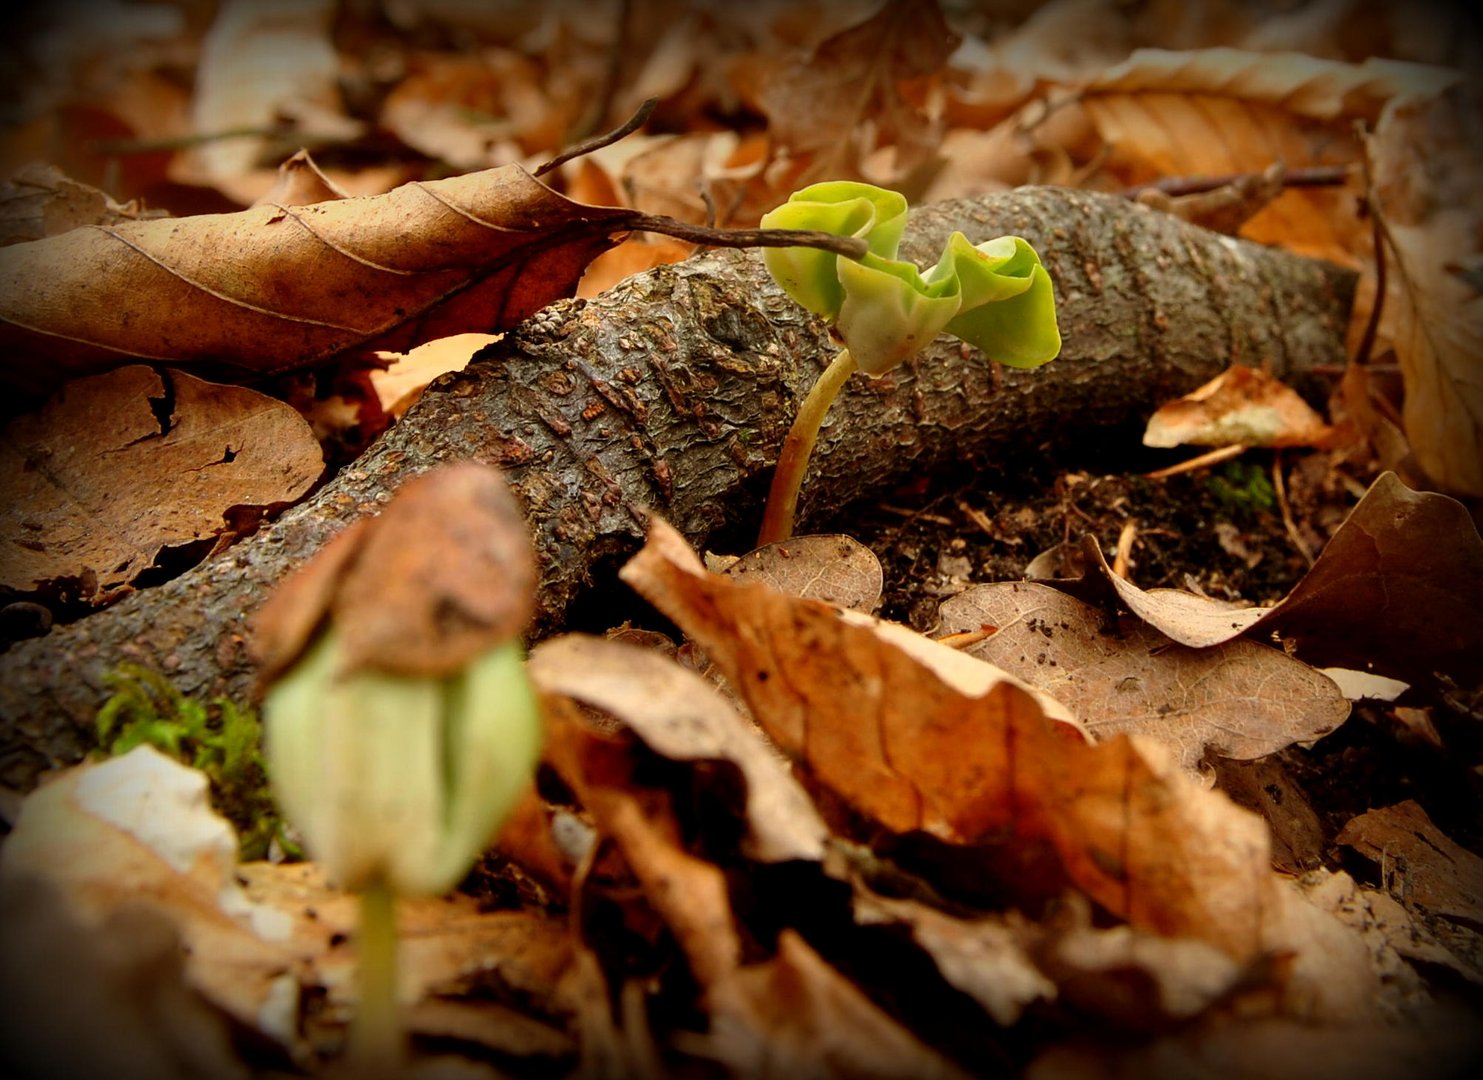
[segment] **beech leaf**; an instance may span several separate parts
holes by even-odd
[[[321,362],[355,346],[397,350],[452,333],[506,330],[553,301],[571,294],[590,259],[610,247],[631,211],[572,203],[514,165],[436,181],[409,183],[380,196],[331,200],[304,206],[267,204],[235,213],[102,225],[0,249],[0,340],[5,356],[0,382],[36,392],[67,376],[105,369],[130,356],[188,364],[210,361],[254,372],[277,372]]]

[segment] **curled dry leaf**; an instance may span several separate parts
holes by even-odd
[[[895,832],[922,830],[955,845],[1007,834],[1021,841],[1050,843],[1073,882],[1118,916],[1161,934],[1199,938],[1242,961],[1260,953],[1281,897],[1274,896],[1264,824],[1186,776],[1157,744],[1122,736],[1091,746],[1075,728],[1049,719],[1035,697],[1010,676],[963,656],[959,660],[986,673],[975,691],[958,689],[857,616],[709,574],[675,531],[656,517],[646,547],[621,571],[624,579],[686,631],[722,669],[763,729],[800,766],[808,780],[868,819]]]
[[[347,671],[366,668],[407,675],[437,677],[460,670],[481,652],[522,632],[533,608],[536,577],[524,513],[497,469],[467,461],[439,468],[407,481],[380,517],[359,520],[334,539],[319,555],[284,581],[254,616],[253,648],[260,662],[260,679],[266,684],[293,664],[323,621],[331,616],[338,628]]]
[[[1355,850],[1380,867],[1382,884],[1431,912],[1483,929],[1483,859],[1452,841],[1434,825],[1420,804],[1411,799],[1395,805],[1369,811],[1348,821],[1336,841]]]
[[[532,651],[527,668],[533,681],[547,695],[560,695],[613,716],[635,732],[655,752],[677,761],[720,760],[734,764],[747,782],[745,815],[750,832],[742,847],[748,856],[763,862],[822,859],[826,829],[815,808],[776,753],[708,680],[651,649],[593,637],[567,635],[543,642]]]
[[[883,584],[883,572],[878,559],[871,550],[850,537],[840,534],[803,536],[767,545],[748,553],[727,568],[727,575],[740,580],[757,580],[776,591],[803,598],[816,599],[843,608],[870,614],[880,602]]]
[[[861,990],[822,959],[794,930],[781,932],[775,958],[742,968],[710,989],[711,1031],[701,1047],[705,1055],[726,1064],[737,1077],[808,1077],[817,1080],[850,1080],[857,1077],[911,1077],[923,1080],[967,1080],[968,1074],[932,1049],[878,1007]]]
[[[808,57],[786,65],[763,84],[758,105],[769,121],[769,132],[777,145],[797,155],[816,155],[810,174],[814,179],[859,174],[861,152],[875,148],[861,145],[861,130],[867,120],[874,129],[873,144],[896,146],[895,171],[902,176],[934,154],[938,135],[931,120],[901,94],[901,82],[930,75],[940,69],[960,40],[949,28],[936,4],[924,5],[905,0],[890,0],[869,18],[820,42]],[[796,187],[806,182],[797,177]]]
[[[1083,553],[1095,575],[1076,589],[1087,600],[1110,588],[1125,607],[1174,640],[1198,648],[1211,647],[1244,634],[1276,634],[1293,642],[1299,656],[1314,667],[1351,667],[1425,686],[1439,673],[1470,687],[1483,680],[1483,626],[1476,614],[1483,609],[1483,542],[1466,507],[1444,494],[1411,491],[1391,472],[1379,476],[1336,532],[1306,576],[1276,606],[1231,609],[1214,600],[1171,589],[1142,590],[1111,572],[1094,538],[1084,538]]]
[[[1159,408],[1149,420],[1143,437],[1144,446],[1171,447],[1186,444],[1209,446],[1239,445],[1269,447],[1324,446],[1332,434],[1327,424],[1296,392],[1263,370],[1237,364],[1203,386]]]
[[[0,444],[0,585],[23,593],[78,581],[80,597],[98,605],[110,600],[146,569],[163,548],[193,543],[232,528],[232,514],[290,503],[307,491],[324,468],[320,446],[302,417],[289,406],[250,389],[208,383],[177,371],[158,372],[146,366],[134,365],[70,384],[39,411],[9,422]]]
[[[1170,747],[1186,770],[1197,771],[1207,753],[1238,759],[1261,758],[1296,742],[1311,741],[1334,730],[1349,714],[1349,704],[1330,679],[1278,650],[1243,639],[1200,650],[1181,645],[1148,625],[1119,626],[1116,634],[1106,633],[1104,613],[1047,585],[1026,582],[977,585],[941,604],[940,631],[950,633],[996,627],[994,634],[964,650],[1045,690],[1069,707],[1098,740],[1119,732],[1146,734]]]
[[[401,349],[417,342],[463,332],[505,330],[573,289],[590,259],[613,244],[611,233],[628,210],[581,206],[551,191],[516,165],[442,180],[406,184],[384,195],[334,200],[301,207],[267,205],[239,212],[101,226],[0,249],[0,339],[6,358],[0,381],[35,392],[68,376],[114,366],[123,356],[225,364],[254,372],[277,372],[320,362],[353,347]]]
[[[1462,495],[1483,496],[1483,299],[1483,292],[1456,271],[1478,258],[1483,220],[1475,193],[1483,179],[1483,159],[1460,113],[1465,107],[1448,97],[1435,101],[1401,101],[1386,109],[1368,145],[1384,229],[1391,250],[1394,285],[1387,291],[1395,321],[1393,343],[1405,385],[1403,419],[1408,440],[1423,470],[1442,488]]]
[[[899,924],[907,926],[914,940],[931,958],[946,981],[974,999],[1000,1025],[1007,1028],[1017,1022],[1027,1007],[1036,1001],[1055,1001],[1058,986],[1037,968],[1029,952],[1036,935],[1015,912],[1005,916],[991,915],[970,919],[958,917],[917,901],[883,896],[857,888],[854,904],[855,920],[862,925]]]
[[[1411,491],[1392,473],[1384,473],[1372,485],[1292,592],[1249,629],[1254,633],[1271,630],[1296,644],[1298,655],[1314,665],[1351,667],[1397,678],[1416,685],[1430,685],[1438,672],[1468,687],[1483,682],[1483,554],[1483,541],[1466,507],[1443,494]]]
[[[86,225],[111,225],[142,218],[166,216],[164,211],[142,211],[135,201],[121,205],[103,191],[71,179],[53,166],[33,163],[18,170],[0,184],[0,245],[38,240]]]
[[[253,206],[299,207],[348,197],[348,193],[324,175],[307,151],[301,149],[279,165],[274,186],[255,202]]]
[[[733,919],[726,877],[718,866],[685,850],[668,791],[648,786],[636,778],[637,756],[623,739],[598,729],[578,703],[559,694],[543,696],[548,728],[546,758],[591,815],[599,833],[612,840],[637,879],[649,904],[674,934],[700,986],[708,987],[727,977],[741,963],[742,943]]]

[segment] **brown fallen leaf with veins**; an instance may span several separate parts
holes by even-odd
[[[1483,682],[1483,623],[1476,615],[1483,607],[1483,541],[1465,505],[1445,495],[1411,490],[1392,472],[1378,477],[1338,529],[1307,574],[1277,605],[1239,608],[1177,589],[1141,589],[1111,572],[1094,537],[1084,537],[1081,552],[1093,575],[1067,584],[1067,589],[1088,602],[1103,602],[1111,591],[1119,603],[1175,641],[1197,648],[1214,646],[1241,636],[1274,633],[1295,644],[1298,657],[1315,667],[1347,667],[1400,679],[1412,685],[1431,685],[1439,674],[1467,687]]]
[[[868,620],[848,618],[817,602],[796,599],[708,574],[678,534],[656,517],[646,547],[623,569],[622,577],[699,643],[725,674],[769,736],[795,761],[809,782],[894,833],[921,829],[953,845],[997,836],[1050,842],[1073,881],[1102,905],[1135,925],[1166,935],[1196,937],[1245,962],[1263,952],[1286,921],[1284,900],[1270,873],[1265,824],[1187,777],[1156,743],[1128,735],[1090,746],[1075,728],[1049,719],[1033,694],[1002,673],[974,691],[959,690],[877,632]],[[992,674],[993,668],[960,656],[958,660]]]
[[[291,407],[251,389],[209,383],[178,371],[158,372],[140,364],[72,383],[37,412],[13,419],[0,435],[0,583],[22,593],[53,587],[64,581],[83,581],[80,598],[98,605],[115,598],[168,547],[184,545],[229,532],[246,509],[288,505],[305,493],[324,470],[320,446],[302,417]]]
[[[266,205],[242,211],[79,229],[51,238],[0,249],[0,343],[7,354],[0,381],[34,393],[70,375],[106,369],[129,355],[184,364],[210,362],[261,374],[317,364],[353,347],[399,350],[421,341],[467,331],[494,332],[510,328],[554,300],[571,294],[591,258],[613,245],[629,210],[582,206],[553,192],[516,165],[442,180],[410,183],[380,196],[339,199],[304,206]]]
[[[939,609],[941,632],[962,632],[990,623],[998,631],[964,650],[1036,685],[1066,704],[1099,741],[1117,732],[1141,733],[1170,746],[1184,769],[1197,773],[1207,752],[1238,759],[1260,758],[1297,742],[1313,741],[1337,728],[1349,715],[1349,704],[1330,679],[1280,651],[1249,640],[1236,640],[1201,650],[1178,644],[1145,623],[1121,627],[1115,637],[1104,632],[1104,613],[1050,586],[1027,581],[978,585],[945,601]]]
[[[777,755],[713,685],[694,672],[649,648],[579,635],[565,635],[536,645],[527,664],[531,678],[544,693],[563,696],[619,719],[657,753],[675,760],[722,760],[734,763],[745,778],[748,833],[742,847],[748,856],[764,862],[823,858],[826,829],[812,804]]]
[[[1420,804],[1412,799],[1391,806],[1370,810],[1351,819],[1339,833],[1336,843],[1353,849],[1377,865],[1385,879],[1380,883],[1406,900],[1437,914],[1483,930],[1483,858],[1455,843],[1432,822]]]
[[[1460,495],[1483,496],[1483,298],[1476,286],[1450,268],[1468,265],[1478,257],[1483,219],[1475,193],[1483,177],[1483,161],[1463,115],[1473,110],[1448,96],[1432,101],[1397,101],[1387,108],[1366,144],[1376,179],[1380,221],[1388,243],[1392,278],[1387,297],[1394,319],[1393,343],[1405,387],[1403,414],[1406,435],[1421,467],[1444,490]]]
[[[872,551],[849,536],[832,534],[802,536],[764,546],[746,554],[726,568],[726,575],[739,579],[759,580],[777,591],[796,596],[817,599],[836,606],[869,614],[879,605],[883,586],[883,572],[878,559]]]

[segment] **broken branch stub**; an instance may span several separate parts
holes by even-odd
[[[541,638],[562,627],[572,601],[598,577],[610,578],[642,541],[645,508],[655,508],[694,544],[756,522],[765,483],[797,404],[834,352],[823,325],[777,289],[755,253],[715,252],[631,278],[592,301],[555,303],[479,355],[467,370],[434,384],[407,416],[306,503],[206,565],[42,639],[17,644],[0,659],[0,714],[8,718],[0,766],[5,783],[27,787],[49,762],[77,759],[89,744],[92,716],[107,692],[101,676],[123,658],[164,669],[186,693],[245,697],[254,675],[243,645],[247,617],[274,583],[352,521],[374,511],[402,481],[443,462],[471,458],[500,466],[523,502],[534,535],[540,579],[533,634]],[[973,465],[1063,442],[1067,432],[1145,419],[1158,403],[1195,388],[1234,362],[1268,365],[1280,378],[1341,361],[1354,276],[1337,267],[1209,233],[1107,195],[1032,187],[1004,195],[930,205],[913,212],[902,253],[923,262],[957,229],[971,238],[1013,233],[1037,246],[1056,284],[1064,345],[1061,359],[1036,373],[995,369],[962,343],[941,339],[889,377],[852,383],[835,403],[800,504],[800,524],[950,463]]]

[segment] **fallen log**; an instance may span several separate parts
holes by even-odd
[[[191,571],[0,655],[0,783],[29,790],[42,770],[79,759],[91,746],[95,711],[108,694],[103,675],[127,660],[161,670],[187,695],[249,698],[254,674],[247,648],[249,617],[275,583],[352,520],[377,510],[401,482],[444,461],[473,458],[502,466],[525,503],[542,570],[535,636],[559,630],[574,599],[597,577],[609,578],[642,540],[643,508],[654,508],[697,545],[758,518],[770,471],[795,407],[833,353],[825,328],[774,286],[755,252],[718,251],[633,277],[591,302],[564,301],[544,310],[479,355],[466,371],[438,381],[403,419],[317,493],[251,537]],[[1008,232],[1025,236],[1039,250],[1056,283],[1064,348],[1059,360],[1033,373],[999,368],[956,340],[940,338],[914,361],[878,381],[856,376],[835,404],[813,459],[798,517],[802,528],[821,515],[951,462],[987,462],[1055,443],[1071,430],[1128,422],[1216,375],[1232,362],[1266,366],[1285,378],[1342,359],[1354,274],[1333,266],[1213,234],[1115,197],[1042,187],[914,210],[902,256],[928,264],[955,228],[975,242]]]

